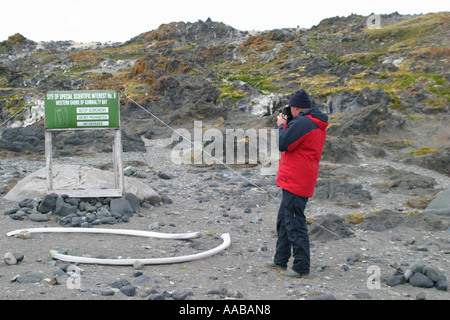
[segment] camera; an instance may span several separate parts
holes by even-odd
[[[290,107],[291,106],[287,105],[279,109],[279,113],[283,114],[285,119],[287,119],[288,124],[293,118]]]

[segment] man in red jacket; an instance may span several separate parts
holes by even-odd
[[[328,124],[328,116],[322,113],[317,107],[313,107],[311,99],[305,89],[300,89],[291,98],[289,104],[293,119],[288,123],[281,113],[278,117],[277,122],[279,133],[279,148],[281,155],[277,178],[277,185],[283,189],[283,198],[278,212],[277,225],[278,238],[274,260],[266,263],[268,267],[278,269],[283,276],[302,278],[308,278],[310,269],[310,250],[308,233],[304,211],[308,200],[313,194],[318,176],[319,163],[326,136],[326,128]],[[291,256],[291,248],[294,259],[292,269],[287,270],[287,263]]]

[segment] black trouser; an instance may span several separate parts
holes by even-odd
[[[274,259],[274,263],[281,267],[286,268],[288,261],[291,256],[291,247],[294,260],[292,270],[301,274],[309,274],[310,268],[310,249],[308,233],[304,212],[308,198],[298,196],[283,189],[283,198],[279,210],[277,220],[277,225],[278,239],[276,245],[276,251]]]

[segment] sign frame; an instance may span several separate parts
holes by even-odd
[[[86,198],[105,197],[121,197],[125,194],[124,186],[124,182],[122,152],[123,148],[121,139],[120,116],[120,96],[119,92],[110,90],[82,90],[80,91],[50,91],[45,94],[45,115],[44,119],[46,170],[46,186],[47,194],[54,193],[60,195],[66,194],[70,197]],[[52,131],[76,131],[79,130],[114,130],[114,142],[112,146],[113,152],[114,188],[106,189],[82,189],[84,190],[53,189],[53,164]],[[69,126],[74,123],[79,118],[63,119],[55,126],[55,119],[50,116],[50,112],[55,112],[55,104],[49,104],[47,98],[49,94],[59,95],[63,94],[67,97],[79,95],[83,97],[93,97],[93,94],[106,94],[107,98],[109,94],[115,94],[112,102],[106,104],[109,110],[100,110],[102,115],[107,115],[114,120],[112,126],[99,126],[93,125]],[[79,113],[72,108],[81,108],[77,103],[70,104],[74,99],[53,100],[56,101],[69,101],[69,104],[64,104],[67,108],[65,115],[75,117],[83,113],[84,110]],[[97,108],[97,106],[87,106],[83,104],[83,108]],[[98,121],[94,118],[90,118],[93,122]],[[97,109],[86,111],[99,111]],[[111,114],[116,112],[117,106],[117,114]],[[105,108],[104,104],[101,108]]]

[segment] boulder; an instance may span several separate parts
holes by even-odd
[[[53,166],[53,188],[56,190],[93,189],[109,189],[114,187],[114,173],[109,171],[75,165],[62,164]],[[46,169],[43,168],[32,173],[23,179],[4,196],[6,200],[19,202],[26,198],[32,199],[37,197],[46,198]],[[140,202],[146,201],[152,203],[157,203],[161,202],[161,197],[156,191],[146,184],[135,178],[129,177],[124,177],[125,192],[132,193],[138,198]]]

